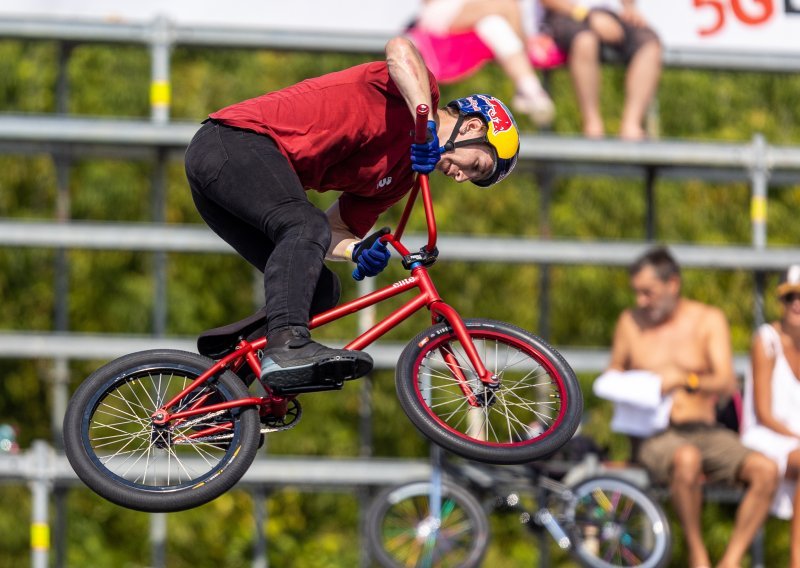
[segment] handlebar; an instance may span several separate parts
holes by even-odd
[[[404,230],[418,193],[422,189],[423,200],[428,232],[428,242],[424,248],[425,252],[432,254],[436,251],[437,232],[435,218],[427,174],[418,174],[416,178],[404,210],[393,237],[394,241],[399,241]],[[414,143],[425,143],[427,138],[427,123],[430,110],[427,104],[419,104],[416,109],[414,136]]]
[[[420,144],[426,142],[427,136],[427,123],[429,112],[429,107],[425,104],[419,104],[416,109],[415,130],[414,142]]]

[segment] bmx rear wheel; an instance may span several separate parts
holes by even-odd
[[[172,512],[199,506],[217,497],[232,487],[242,476],[255,458],[260,438],[260,425],[257,407],[239,407],[202,413],[160,426],[154,424],[151,417],[156,410],[183,390],[215,362],[194,353],[168,350],[153,350],[124,356],[98,369],[83,382],[70,401],[64,420],[65,452],[73,468],[84,483],[101,496],[121,506],[148,512]],[[232,372],[226,371],[186,393],[170,411],[176,412],[249,397],[246,387]]]

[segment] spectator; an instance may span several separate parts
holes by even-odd
[[[658,247],[647,252],[630,267],[630,282],[635,295],[636,307],[624,311],[617,322],[613,343],[610,368],[630,381],[638,381],[642,370],[658,374],[662,395],[672,399],[668,426],[662,431],[641,440],[635,457],[647,470],[654,482],[668,484],[675,509],[683,528],[691,567],[711,566],[710,559],[702,537],[701,516],[703,481],[747,484],[747,489],[737,511],[732,536],[718,567],[738,567],[751,541],[769,512],[769,504],[777,484],[777,466],[763,454],[744,448],[736,433],[716,423],[716,405],[719,398],[734,393],[736,388],[728,323],[720,309],[681,296],[681,279],[679,266],[666,248]]]
[[[471,30],[492,53],[495,59],[514,83],[516,93],[511,103],[515,110],[525,113],[540,127],[551,124],[554,116],[554,104],[543,88],[531,64],[527,50],[527,36],[519,0],[426,0],[419,15],[417,27],[421,30],[437,36],[442,36]]]
[[[800,486],[797,482],[800,471],[800,395],[800,296],[800,265],[793,265],[785,273],[777,289],[782,315],[780,320],[760,326],[754,336],[751,349],[751,375],[746,379],[742,428],[742,441],[748,447],[762,452],[776,462],[783,481],[780,485],[772,504],[772,512],[778,517],[786,519],[792,518],[793,512],[800,510]],[[794,514],[790,531],[790,568],[800,568],[800,516]]]
[[[661,70],[661,44],[655,32],[648,26],[632,0],[540,0],[545,9],[545,32],[551,35],[559,49],[566,53],[583,121],[583,135],[592,138],[601,138],[606,134],[600,110],[600,63],[608,51],[627,66],[625,85],[625,100],[619,133],[623,139],[638,140],[645,136],[643,125],[644,116],[657,88]]]

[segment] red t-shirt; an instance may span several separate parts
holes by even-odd
[[[413,138],[414,120],[398,88],[390,78],[386,62],[372,62],[303,81],[295,85],[232,105],[214,113],[210,117],[224,124],[253,131],[270,136],[290,162],[304,187],[321,192],[333,190],[344,192],[339,199],[340,212],[343,220],[356,235],[364,236],[380,215],[409,191],[413,182],[409,149]],[[429,72],[433,110],[439,106],[439,90],[433,75]]]

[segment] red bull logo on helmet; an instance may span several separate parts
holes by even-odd
[[[492,122],[495,133],[499,133],[507,131],[514,126],[513,121],[509,113],[499,100],[493,97],[481,96],[488,107],[486,113]]]
[[[496,173],[488,185],[498,181],[513,169],[519,149],[519,136],[516,125],[511,114],[499,99],[487,94],[474,94],[469,96],[451,101],[447,106],[456,108],[462,116],[479,115],[487,125],[487,131],[482,140],[488,144],[494,149],[496,157],[500,163]]]

